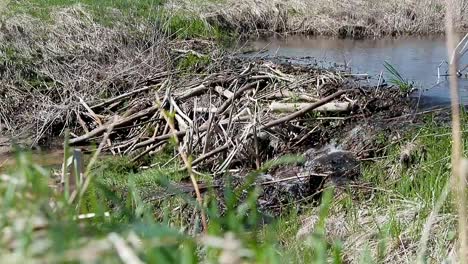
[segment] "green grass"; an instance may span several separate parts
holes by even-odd
[[[114,14],[115,17],[111,17],[112,10],[116,10],[126,17],[153,18],[159,14],[161,7],[164,3],[164,0],[141,0],[137,1],[125,0],[101,0],[97,1],[93,0],[29,0],[25,1],[10,1],[9,7],[10,13],[26,13],[45,20],[50,19],[51,12],[60,8],[67,8],[79,4],[88,8],[93,14],[97,20],[103,22],[107,19],[113,18],[117,18],[120,14]]]
[[[140,0],[136,1],[126,0],[101,0],[97,1],[93,0],[29,0],[25,1],[9,1],[6,13],[9,16],[20,14],[25,14],[30,15],[44,21],[53,22],[52,15],[54,11],[79,5],[85,8],[86,11],[90,12],[94,21],[106,26],[112,26],[117,23],[130,24],[135,24],[142,23],[151,25],[155,25],[170,36],[182,39],[197,38],[202,38],[213,39],[225,43],[234,37],[233,33],[223,29],[218,26],[212,26],[190,12],[169,10],[164,6],[165,0]]]
[[[211,61],[210,57],[205,55],[201,55],[201,56],[190,53],[188,55],[179,60],[177,64],[177,68],[182,71],[191,73],[196,72],[200,69],[204,69],[209,65]]]
[[[405,94],[409,93],[411,91],[413,87],[413,83],[410,82],[402,76],[400,72],[391,64],[385,60],[384,65],[384,66],[387,71],[390,75],[391,76],[390,83],[399,87],[400,91]]]

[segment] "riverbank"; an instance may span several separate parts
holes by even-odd
[[[171,5],[177,10],[189,10],[189,12],[213,25],[249,35],[286,35],[295,34],[324,35],[357,38],[409,35],[423,35],[439,33],[443,33],[445,28],[444,16],[445,12],[445,1],[439,0],[414,1],[410,0],[394,0],[381,2],[354,0],[345,2],[337,0],[278,1],[225,0],[227,1],[207,1],[203,2],[183,1],[171,1]],[[456,22],[456,28],[460,31],[467,31],[468,19],[465,15],[468,7],[468,2],[461,0],[456,0],[452,3],[457,7]]]
[[[385,36],[424,35],[443,34],[445,29],[444,15],[445,11],[445,0],[395,0],[380,2],[357,0],[343,2],[338,0],[300,1],[292,1],[212,0],[208,1],[188,0],[177,1],[167,0],[146,0],[133,3],[123,1],[79,1],[93,16],[94,21],[104,25],[112,25],[123,22],[139,23],[144,21],[164,27],[166,31],[178,37],[186,38],[197,37],[212,38],[229,43],[234,36],[253,37],[279,35],[285,36],[297,34],[314,35],[324,35],[345,38],[379,38]],[[78,4],[77,0],[56,1],[28,0],[30,1],[7,1],[4,9],[7,16],[18,14],[25,14],[49,21],[54,10]],[[456,6],[455,29],[462,32],[468,31],[468,2],[464,0],[453,0],[453,5]]]

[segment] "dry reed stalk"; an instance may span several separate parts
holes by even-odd
[[[118,119],[117,117],[114,117],[114,119],[112,123],[111,123],[103,137],[99,146],[91,158],[91,159],[88,164],[84,173],[85,179],[85,180],[83,184],[80,188],[76,189],[72,192],[68,201],[69,204],[72,204],[75,198],[78,196],[78,202],[80,202],[88,187],[92,179],[92,174],[90,174],[91,171],[100,154],[104,147],[107,143],[107,141]],[[76,207],[79,208],[79,206]]]
[[[252,35],[270,34],[273,32],[285,35],[299,33],[326,35],[339,35],[351,37],[379,37],[385,35],[421,34],[442,33],[444,29],[444,17],[443,6],[444,0],[427,0],[421,1],[409,0],[405,1],[399,0],[379,1],[357,0],[342,1],[336,0],[292,0],[286,1],[278,0],[262,1],[240,0],[210,1],[195,5],[188,0],[169,1],[179,12],[187,9],[212,25],[219,25]],[[467,5],[466,0],[454,0],[459,2],[456,23],[457,28],[462,28],[467,22],[466,16],[463,15]]]
[[[203,228],[206,234],[208,229],[207,223],[206,216],[203,209],[203,199],[201,195],[200,189],[199,187],[193,171],[191,162],[188,157],[186,152],[184,150],[182,144],[179,143],[178,132],[175,127],[173,121],[165,112],[163,108],[160,108],[161,114],[164,118],[169,126],[174,140],[179,147],[179,152],[191,180],[200,208],[201,219]],[[156,94],[156,98],[158,105],[162,105],[157,95]]]
[[[459,254],[460,263],[465,263],[466,261],[468,247],[466,232],[466,208],[465,204],[466,200],[465,195],[465,173],[461,171],[462,140],[461,135],[461,128],[459,99],[457,73],[457,55],[453,61],[452,60],[449,66],[449,75],[451,99],[452,123],[452,139],[453,143],[452,148],[452,177],[453,191],[455,192],[456,196],[455,202],[458,210],[458,218],[459,240],[460,245]],[[448,56],[448,60],[454,52],[457,43],[454,28],[454,5],[451,0],[447,0],[446,13],[446,37]]]

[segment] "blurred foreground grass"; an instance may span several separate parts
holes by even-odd
[[[26,153],[17,154],[17,167],[10,173],[1,175],[0,188],[0,227],[3,231],[0,241],[0,256],[3,261],[21,263],[31,260],[45,262],[166,263],[342,263],[348,261],[359,263],[401,262],[412,263],[421,248],[423,227],[449,179],[450,129],[429,116],[423,126],[416,127],[410,133],[388,145],[384,151],[384,158],[364,164],[362,181],[348,187],[327,190],[322,196],[320,206],[289,205],[284,213],[266,225],[261,224],[264,216],[256,206],[261,189],[250,184],[232,187],[229,180],[221,191],[212,189],[204,194],[204,209],[209,218],[207,234],[202,233],[196,200],[188,193],[183,193],[174,186],[184,175],[177,171],[181,164],[176,160],[170,161],[170,151],[155,158],[155,168],[142,170],[124,158],[105,159],[96,164],[91,172],[94,180],[81,199],[69,205],[57,186],[57,177],[32,162]],[[432,223],[425,258],[430,262],[439,262],[451,257],[450,253],[456,232],[454,211],[448,199]],[[409,142],[415,142],[425,149],[424,158],[408,167],[403,167],[399,161],[401,149]],[[252,172],[246,182],[252,182],[260,172]],[[154,199],[154,195],[169,194],[160,198]],[[277,160],[275,166],[282,166]]]

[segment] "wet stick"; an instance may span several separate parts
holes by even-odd
[[[460,114],[457,73],[457,64],[458,58],[452,54],[454,54],[457,43],[454,30],[454,17],[453,17],[455,9],[453,1],[447,0],[446,3],[446,39],[448,55],[450,62],[449,69],[449,76],[451,100],[452,124],[452,184],[455,195],[455,203],[458,210],[458,221],[459,241],[460,245],[458,257],[460,263],[466,263],[467,251],[466,220],[466,209],[465,204],[466,200],[465,193],[465,173],[461,173],[461,165],[462,143],[461,135]],[[452,61],[450,59],[453,55],[453,59]]]

